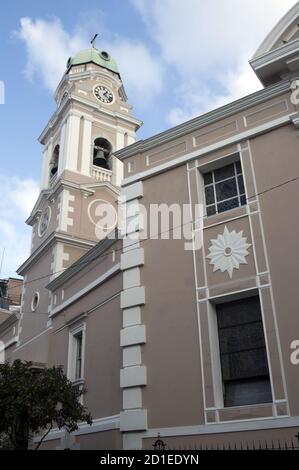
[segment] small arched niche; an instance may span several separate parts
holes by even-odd
[[[110,170],[110,159],[112,152],[112,147],[111,143],[107,140],[103,138],[98,138],[94,140],[93,161],[93,165],[104,169]]]
[[[53,152],[52,158],[50,164],[50,179],[56,175],[58,171],[59,157],[60,150],[60,146],[58,145],[56,145]]]

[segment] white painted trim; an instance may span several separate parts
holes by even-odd
[[[255,137],[270,130],[280,127],[291,122],[291,117],[298,113],[294,112],[256,127],[235,135],[231,137],[217,142],[201,149],[191,152],[184,156],[171,160],[166,163],[157,166],[151,169],[136,174],[131,177],[124,179],[123,186],[124,187],[148,178],[154,175],[167,171],[172,168],[182,165],[188,162],[215,151],[227,146],[239,143],[240,141]]]
[[[134,367],[129,367],[125,368],[120,371],[120,387],[123,388],[127,388],[139,386],[143,386],[147,384],[147,371],[146,366],[132,366]]]
[[[195,435],[204,435],[250,431],[256,431],[268,429],[281,429],[291,427],[299,427],[299,417],[278,417],[272,418],[257,418],[252,420],[234,421],[219,423],[213,423],[204,425],[161,428],[155,428],[149,429],[144,433],[141,434],[141,438],[156,438],[159,433],[163,437],[169,437]]]
[[[142,344],[146,343],[146,329],[145,325],[136,325],[138,326],[133,326],[125,328],[126,329],[121,330],[120,339],[120,343],[121,347],[125,347],[130,346]]]
[[[53,328],[51,327],[49,328],[48,328],[43,331],[29,340],[17,347],[14,351],[15,352],[23,348],[29,344],[33,341],[34,341],[38,338],[44,334],[48,332]]]
[[[117,264],[110,269],[94,281],[82,289],[67,300],[64,302],[58,307],[52,311],[50,317],[52,317],[63,310],[64,310],[73,303],[92,290],[96,287],[103,283],[108,279],[114,274],[120,270],[120,264]]]
[[[128,188],[123,188],[122,193],[122,195],[126,202],[136,199],[142,198],[143,196],[143,183],[137,179],[135,179],[136,183]]]
[[[85,353],[86,331],[86,323],[84,322],[77,326],[70,329],[69,332],[68,355],[67,371],[67,375],[68,379],[72,381],[79,380],[84,380]],[[81,376],[77,379],[75,378],[76,364],[76,353],[77,355],[76,346],[76,336],[82,332],[82,347],[81,370]]]
[[[129,431],[143,431],[148,428],[147,427],[147,410],[141,409],[137,409],[139,410],[128,410],[120,413],[120,431],[124,432]]]
[[[289,409],[289,405],[288,392],[285,372],[281,341],[280,335],[280,331],[278,325],[276,307],[272,283],[269,258],[264,229],[263,220],[260,208],[260,199],[258,195],[257,197],[258,206],[259,212],[259,216],[260,228],[263,246],[266,263],[267,272],[269,273],[270,286],[270,292],[272,307],[272,312],[277,342],[278,351],[280,363],[280,368],[285,396],[288,403],[288,411]],[[254,186],[255,194],[258,194],[256,177],[255,175],[251,145],[250,141],[248,141],[248,149],[250,160],[251,169],[253,177]],[[261,306],[263,310],[263,308],[261,300]],[[262,298],[261,294],[259,298]],[[273,394],[273,399],[275,398]]]
[[[142,442],[141,433],[136,433],[131,432],[127,433],[123,433],[123,449],[126,450],[141,450],[142,448]]]
[[[123,273],[123,288],[124,290],[140,286],[141,282],[140,273],[140,269],[138,268],[134,268],[126,270]]]
[[[135,388],[131,388],[125,389],[123,391],[123,408],[124,410],[135,409],[141,409],[142,407],[142,391],[141,387],[133,387]]]
[[[133,308],[128,308],[123,310],[123,328],[125,328],[141,324],[141,311],[140,307],[131,307]]]
[[[120,415],[115,415],[109,417],[94,419],[91,426],[85,423],[79,424],[79,429],[72,434],[73,436],[77,436],[107,431],[111,430],[115,430],[119,429],[120,425]],[[51,431],[44,441],[45,442],[54,440],[59,439],[65,435],[65,429],[57,430],[59,429],[55,429]],[[39,436],[33,439],[35,443],[39,442]]]
[[[281,36],[289,27],[299,14],[299,5],[297,2],[279,21],[270,32],[266,37],[255,53],[252,59],[254,59],[266,53],[271,50],[271,49]]]
[[[124,309],[141,305],[145,305],[145,288],[143,287],[134,287],[136,288],[129,289],[121,293],[121,309]]]
[[[120,267],[122,271],[127,270],[131,268],[138,267],[144,265],[144,249],[142,248],[138,248],[134,250],[133,249],[127,252],[122,254],[121,257]]]
[[[141,365],[142,361],[141,351],[141,347],[138,345],[132,345],[134,346],[124,347],[123,350],[123,366],[124,368],[134,366]]]

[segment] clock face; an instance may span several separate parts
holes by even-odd
[[[39,224],[39,228],[38,233],[39,231],[39,236],[42,237],[46,231],[48,227],[50,221],[51,215],[51,211],[50,207],[47,207],[41,216]]]
[[[106,104],[111,104],[114,98],[113,94],[109,89],[104,86],[99,85],[94,89],[94,93],[97,99]]]

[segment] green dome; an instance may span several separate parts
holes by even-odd
[[[117,65],[115,61],[108,53],[104,51],[100,51],[94,48],[83,50],[77,53],[74,57],[70,57],[67,63],[67,70],[69,70],[72,66],[85,64],[90,63],[94,63],[115,73],[119,74]]]

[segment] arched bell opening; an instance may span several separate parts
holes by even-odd
[[[54,149],[50,165],[50,178],[54,177],[57,174],[58,170],[59,159],[60,147],[59,145],[56,145]]]
[[[109,141],[103,138],[97,138],[94,142],[93,161],[93,165],[99,167],[109,170],[111,169],[110,166],[110,158],[112,151],[112,146]]]

